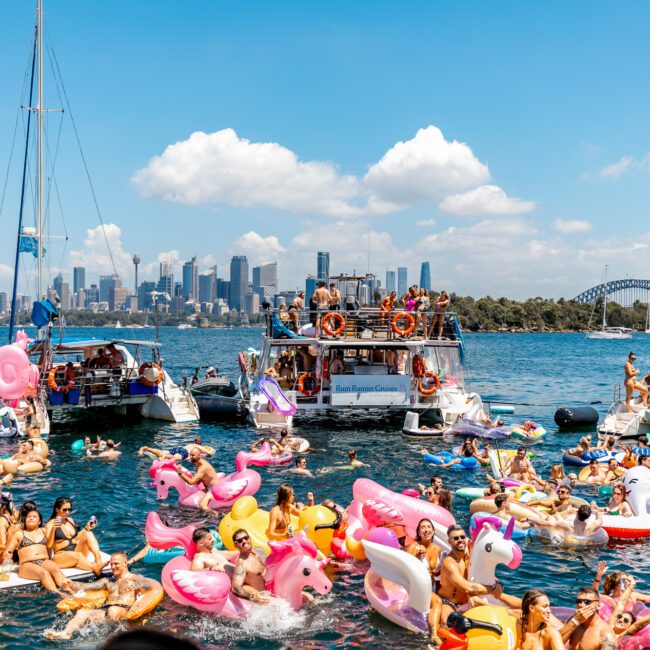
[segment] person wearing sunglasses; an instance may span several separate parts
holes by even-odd
[[[614,607],[619,602],[623,594],[626,582],[627,574],[621,571],[614,571],[606,576],[603,585],[603,598],[609,599]],[[592,586],[598,590],[601,581],[607,570],[607,565],[605,561],[600,561],[597,566],[596,575]],[[650,594],[646,594],[638,591],[632,591],[629,597],[629,601],[633,603],[639,602],[646,603],[650,603]]]
[[[604,509],[604,512],[610,515],[614,516],[631,517],[635,515],[626,500],[626,489],[622,483],[616,483],[612,489],[612,495],[607,505]]]
[[[298,457],[295,461],[295,467],[287,471],[295,474],[310,477],[308,478],[313,478],[313,474],[307,467],[307,459],[304,457]]]
[[[97,520],[93,518],[89,519],[84,528],[80,527],[70,515],[73,509],[70,499],[66,497],[60,497],[55,500],[51,516],[45,527],[48,538],[52,540],[53,560],[60,568],[71,568],[75,567],[101,575],[104,566],[98,542],[95,536],[91,531],[97,526]],[[94,558],[93,563],[87,559],[90,555]]]
[[[590,586],[580,588],[576,598],[576,612],[580,617],[575,616],[568,622],[575,627],[569,636],[567,646],[568,650],[616,650],[616,636],[611,626],[598,615],[600,600],[598,592]]]
[[[451,612],[457,611],[459,607],[466,604],[472,596],[492,595],[496,598],[500,597],[503,592],[503,587],[497,580],[494,585],[487,586],[468,580],[469,558],[467,536],[462,526],[455,524],[448,528],[447,535],[451,550],[442,562],[440,574],[440,587],[437,594],[442,600],[442,606],[441,621],[446,625],[447,618]]]
[[[221,551],[213,547],[214,541],[212,533],[208,528],[200,527],[195,530],[192,536],[192,540],[197,548],[190,567],[190,571],[212,571],[225,572],[228,565],[233,568],[232,564],[237,558],[239,554],[237,552],[225,551]]]
[[[271,595],[265,590],[265,562],[263,556],[254,551],[249,533],[244,529],[237,529],[233,535],[233,542],[239,554],[233,574],[231,591],[239,597],[259,604],[268,603]]]

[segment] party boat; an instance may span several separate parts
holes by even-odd
[[[242,374],[241,383],[248,385],[251,394],[249,408],[251,418],[258,428],[290,429],[294,417],[316,412],[357,411],[380,411],[392,413],[415,411],[428,421],[447,426],[468,411],[479,397],[469,392],[463,368],[464,342],[456,316],[451,313],[445,314],[443,337],[435,340],[417,332],[414,315],[401,311],[389,312],[370,307],[359,308],[348,302],[346,309],[321,313],[323,321],[318,333],[314,327],[315,313],[306,311],[292,312],[297,333],[289,329],[278,310],[268,308],[261,350],[250,348],[238,356]],[[294,415],[279,408],[263,389],[263,378],[269,375],[277,380],[285,395],[296,406]]]

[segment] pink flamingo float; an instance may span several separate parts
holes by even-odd
[[[229,618],[244,618],[249,614],[252,603],[237,596],[231,591],[231,580],[228,573],[213,571],[190,571],[191,560],[196,550],[192,538],[194,525],[178,529],[165,526],[156,512],[150,512],[146,521],[145,532],[148,544],[157,549],[165,549],[181,545],[185,550],[185,555],[176,557],[169,561],[162,570],[161,581],[168,596],[179,603],[201,611],[217,614]],[[297,536],[281,542],[270,542],[271,553],[266,560],[265,587],[272,595],[286,599],[294,610],[299,610],[303,602],[302,589],[309,586],[322,595],[329,593],[333,585],[323,570],[330,560],[317,560],[317,547],[301,531]]]
[[[213,509],[222,509],[231,507],[236,500],[243,496],[254,495],[258,490],[261,484],[261,477],[257,471],[247,468],[247,463],[256,454],[240,451],[237,455],[235,461],[237,471],[231,474],[218,473],[219,481],[211,488],[212,498],[208,506]],[[188,485],[177,473],[174,460],[170,459],[163,461],[155,461],[149,470],[150,476],[153,480],[151,486],[156,487],[158,499],[168,499],[169,489],[173,487],[178,491],[178,504],[198,508],[202,497],[206,494],[203,485]]]
[[[408,536],[415,540],[417,526],[420,520],[426,518],[431,520],[434,526],[436,536],[444,550],[449,550],[446,540],[446,529],[456,521],[448,510],[412,495],[411,490],[406,494],[399,494],[388,489],[369,479],[357,479],[353,485],[353,500],[347,510],[346,545],[347,552],[353,557],[360,560],[367,559],[361,542],[374,528],[388,524],[400,525],[404,527]]]

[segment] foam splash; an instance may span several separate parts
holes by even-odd
[[[279,598],[272,598],[268,604],[254,604],[248,618],[242,622],[242,628],[245,633],[252,636],[258,636],[266,638],[274,638],[281,637],[296,629],[305,627],[306,615],[304,611],[294,611],[286,600]]]

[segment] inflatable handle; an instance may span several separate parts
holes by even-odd
[[[342,514],[335,508],[328,506],[323,506],[332,511],[336,516],[335,521],[329,524],[319,524],[314,527],[315,532],[316,531],[324,529],[329,529],[338,530],[341,525],[342,521]]]
[[[457,632],[461,634],[465,634],[472,629],[481,629],[495,632],[501,637],[504,631],[500,625],[475,620],[468,618],[457,612],[453,612],[449,614],[447,621],[447,625],[452,628]]]

